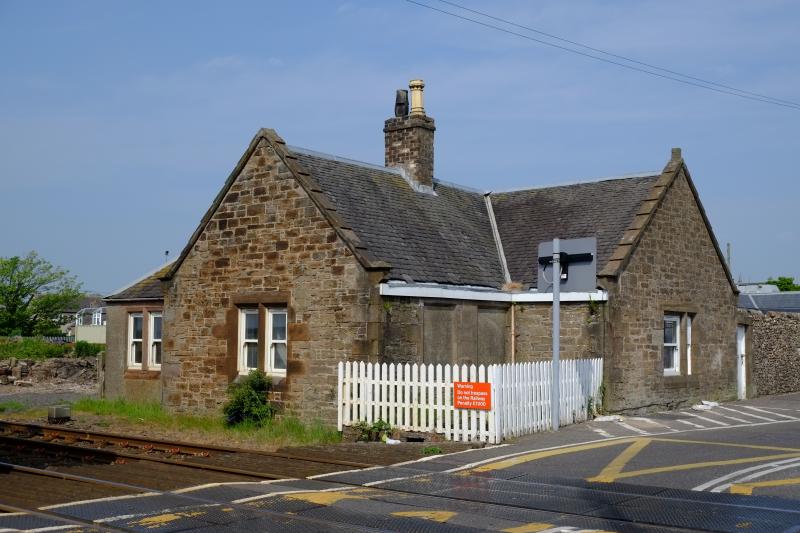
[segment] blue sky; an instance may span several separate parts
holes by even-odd
[[[10,2],[0,2],[0,257],[35,251],[75,273],[88,290],[109,292],[161,264],[165,250],[177,255],[258,127],[273,127],[291,144],[374,163],[383,163],[383,121],[393,113],[394,91],[418,76],[426,80],[426,111],[436,119],[436,178],[482,189],[503,189],[662,169],[673,145],[682,149],[720,243],[732,242],[734,275],[749,281],[782,274],[800,277],[800,240],[797,229],[798,165],[800,112],[697,89],[603,64],[444,16],[400,0],[346,1]],[[788,100],[800,100],[800,3],[785,1],[498,1],[489,3],[463,0],[465,5],[597,47],[707,79]],[[450,10],[435,0],[420,0]]]

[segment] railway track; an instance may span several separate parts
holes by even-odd
[[[5,471],[8,475],[5,479],[14,482],[0,484],[0,502],[14,502],[38,507],[70,501],[123,494],[131,486],[142,487],[146,490],[167,491],[209,483],[232,482],[247,482],[307,477],[311,475],[374,466],[370,464],[325,457],[201,445],[156,439],[136,438],[104,432],[94,432],[46,425],[0,421],[0,472]],[[49,481],[54,490],[31,490],[24,478],[31,473],[14,467],[45,470],[55,475],[67,473],[99,481],[77,483],[74,478],[61,482]],[[20,492],[13,487],[23,487]]]

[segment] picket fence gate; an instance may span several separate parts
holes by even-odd
[[[340,362],[338,366],[338,430],[360,421],[371,424],[381,419],[400,430],[441,433],[449,440],[499,443],[505,438],[550,429],[552,425],[551,406],[552,361],[543,361],[483,366],[398,364],[353,362]],[[560,426],[587,420],[589,409],[600,404],[603,359],[564,359],[560,363]],[[453,406],[454,382],[489,382],[491,390],[491,406],[490,410],[458,409]]]

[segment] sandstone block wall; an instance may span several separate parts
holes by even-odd
[[[369,304],[377,282],[364,270],[267,142],[263,138],[172,280],[165,296],[164,319],[164,361],[162,368],[166,406],[174,411],[215,411],[226,399],[226,388],[237,375],[238,344],[237,337],[238,309],[244,305],[280,306],[288,309],[288,371],[277,396],[287,409],[308,421],[319,419],[332,424],[336,419],[335,403],[338,362],[354,358],[366,358],[372,346],[369,340]]]
[[[642,410],[672,407],[701,399],[730,399],[736,396],[736,300],[685,176],[681,172],[667,192],[622,274],[608,287],[610,295],[605,374],[607,407],[613,410]],[[687,376],[685,346],[681,358],[681,376],[665,377],[663,370],[663,320],[665,313],[692,314],[692,374]]]
[[[751,374],[756,395],[777,394],[800,391],[800,314],[793,313],[759,312],[749,312],[748,340],[747,347],[750,352],[748,362],[752,362]]]
[[[604,304],[600,303],[591,306],[587,303],[577,302],[561,303],[560,312],[561,328],[560,357],[566,359],[602,357],[604,352]],[[516,351],[516,362],[552,360],[552,305],[548,303],[538,303],[536,304],[517,304],[515,313],[517,342]]]

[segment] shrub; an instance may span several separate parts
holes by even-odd
[[[365,442],[374,441],[381,441],[385,437],[387,437],[391,434],[393,427],[387,422],[380,419],[371,424],[365,421],[360,420],[352,424],[352,428],[358,433],[356,440]]]
[[[8,338],[4,339],[0,339],[0,358],[12,358],[38,360],[55,357],[60,357],[66,355],[72,348],[72,344],[52,344],[38,338]]]
[[[231,384],[228,390],[229,400],[223,408],[226,425],[234,425],[244,423],[251,423],[257,426],[262,426],[273,418],[277,408],[268,401],[267,394],[272,388],[271,379],[260,370],[252,370],[241,382]]]
[[[100,352],[105,350],[105,344],[94,343],[90,343],[86,341],[76,341],[74,349],[74,353],[76,357],[93,357],[97,356]]]
[[[441,454],[443,453],[443,451],[440,447],[436,446],[426,446],[423,450],[423,455],[425,456]]]

